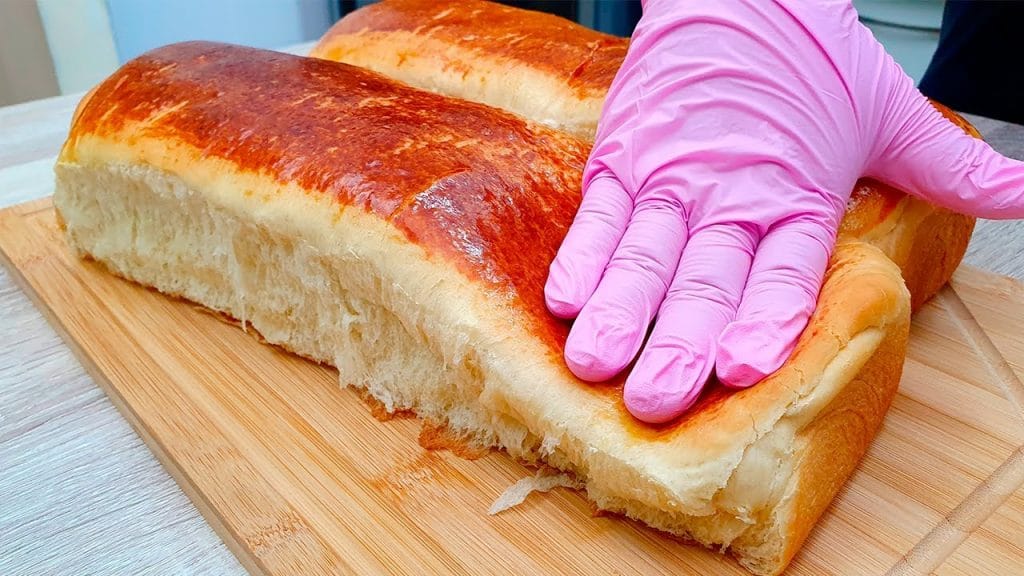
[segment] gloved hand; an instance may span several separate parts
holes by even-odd
[[[849,1],[769,0],[648,0],[625,60],[607,96],[594,147],[584,173],[584,196],[578,214],[552,265],[545,291],[548,308],[559,317],[576,318],[565,348],[565,362],[579,378],[596,382],[616,375],[634,359],[656,314],[653,330],[625,384],[625,404],[633,415],[646,422],[663,422],[678,416],[694,402],[714,367],[723,385],[750,387],[785,363],[813,310],[841,218],[856,180],[866,174],[955,211],[991,218],[1024,217],[1024,165],[1002,157],[940,116],[863,25]]]

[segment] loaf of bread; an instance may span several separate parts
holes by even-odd
[[[817,309],[787,365],[756,387],[732,393],[713,382],[694,409],[670,425],[650,426],[631,418],[621,402],[621,381],[593,385],[575,379],[561,361],[568,324],[547,314],[542,296],[546,272],[579,204],[581,171],[590,146],[577,138],[487,106],[425,92],[346,64],[213,43],[187,43],[160,48],[128,63],[84,97],[56,165],[55,206],[71,248],[127,278],[235,317],[272,343],[339,369],[341,379],[393,410],[412,410],[431,425],[442,426],[470,447],[500,447],[527,463],[545,463],[577,475],[596,505],[717,549],[727,549],[756,574],[776,574],[786,566],[873,439],[899,383],[909,325],[909,296],[897,267],[874,246],[850,240],[839,244],[830,265]]]
[[[497,107],[588,140],[593,139],[604,97],[628,49],[628,39],[603,34],[556,16],[478,0],[385,0],[354,11],[335,24],[316,45],[309,55],[368,68],[416,87]],[[900,267],[912,295],[912,309],[916,310],[946,283],[961,260],[974,227],[974,219],[928,204],[871,179],[862,179],[853,193],[850,212],[840,231],[841,236],[865,239],[880,248]],[[935,105],[945,116],[976,137],[980,136],[967,122],[943,106]]]
[[[625,56],[629,40],[595,31],[560,17],[480,0],[383,0],[350,13],[334,25],[315,46],[309,55],[367,68],[417,87],[493,106],[592,141],[605,95]]]

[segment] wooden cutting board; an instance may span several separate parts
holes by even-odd
[[[470,462],[446,452],[427,451],[418,445],[419,425],[415,419],[376,420],[355,392],[339,387],[337,371],[286,354],[186,302],[171,299],[107,274],[98,265],[73,258],[57,228],[49,198],[0,211],[0,254],[17,279],[242,563],[254,574],[406,573],[746,574],[732,559],[676,541],[618,516],[596,515],[581,494],[565,489],[531,496],[523,505],[493,517],[486,514],[490,504],[512,483],[533,473],[499,452]],[[791,574],[1024,574],[1024,389],[1019,378],[1024,366],[1024,287],[1015,281],[963,268],[949,287],[916,316],[901,390],[870,453],[824,517],[790,569]]]

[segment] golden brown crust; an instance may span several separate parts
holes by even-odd
[[[226,159],[246,171],[260,172],[333,197],[341,208],[355,206],[393,222],[411,241],[452,260],[462,272],[489,286],[496,296],[523,310],[559,357],[568,325],[547,313],[543,298],[544,277],[579,203],[581,173],[588,146],[574,138],[484,106],[415,90],[367,71],[341,64],[239,47],[197,42],[161,47],[126,64],[97,88],[90,99],[103,105],[85,106],[74,120],[63,158],[74,159],[74,142],[86,134],[133,139],[145,136],[172,138],[202,150],[204,155]]]
[[[922,200],[908,196],[892,187],[869,178],[863,178],[857,184],[851,196],[848,209],[839,231],[839,237],[866,241],[880,248],[899,266],[912,297],[912,308],[916,312],[947,282],[962,259],[975,224],[975,218],[934,206]]]
[[[509,88],[527,93],[543,92],[549,96],[564,88],[572,92],[581,57],[594,67],[586,77],[587,96],[576,95],[579,118],[561,127],[590,139],[601,107],[590,103],[592,99],[603,100],[629,45],[625,38],[608,37],[577,24],[534,11],[521,10],[479,0],[468,3],[425,0],[385,0],[347,15],[325,34],[311,54],[317,57],[367,66],[419,86],[426,86],[451,96],[466,98],[505,108],[539,122],[546,122],[547,109],[509,104],[506,94],[480,91],[474,82],[436,83],[445,73],[446,63],[457,62],[463,73],[489,74],[491,68],[501,68],[503,73],[520,70],[536,71],[540,76],[523,75],[523,84]],[[948,280],[964,254],[975,220],[910,198],[890,186],[866,178],[857,183],[839,235],[863,239],[878,246],[902,268],[916,311]],[[967,121],[943,105],[932,103],[948,119],[976,138],[981,136]],[[518,50],[496,40],[518,29],[528,41]],[[388,62],[387,54],[402,54],[402,59],[419,59],[432,65],[407,65],[402,61]],[[589,126],[592,131],[580,133],[580,126]]]
[[[935,208],[922,222],[917,232],[913,236],[908,258],[899,264],[912,298],[912,310],[917,311],[935,295],[949,280],[960,263],[965,253],[975,225],[975,218],[943,209]]]
[[[902,326],[894,327],[880,345],[872,358],[857,375],[829,405],[822,410],[816,418],[801,431],[799,440],[805,447],[798,466],[789,513],[794,520],[789,526],[789,532],[780,565],[784,567],[792,560],[829,504],[859,464],[874,438],[897,391],[904,363],[909,329],[909,317]]]
[[[513,65],[528,66],[561,79],[572,90],[582,97],[592,93],[605,94],[628,49],[628,39],[601,33],[553,15],[519,9],[481,0],[460,0],[456,2],[439,2],[435,0],[386,0],[356,10],[335,24],[322,38],[312,52],[312,56],[344,62],[345,52],[351,44],[347,38],[399,32],[427,36],[446,44],[492,57],[503,59]],[[438,71],[448,66],[466,67],[464,61],[439,54]]]

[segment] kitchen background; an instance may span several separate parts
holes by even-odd
[[[83,91],[103,79],[122,63],[151,48],[182,40],[203,39],[274,48],[315,40],[340,16],[373,0],[0,0],[0,105]],[[936,46],[943,4],[942,0],[854,0],[862,18],[915,81],[921,78]],[[509,0],[504,3],[552,11],[608,33],[628,35],[639,14],[639,1],[620,0]]]

